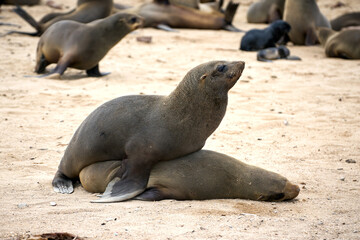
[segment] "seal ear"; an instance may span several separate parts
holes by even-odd
[[[203,74],[200,78],[200,82],[202,85],[205,81],[208,75],[207,74]]]

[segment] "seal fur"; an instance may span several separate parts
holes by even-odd
[[[51,72],[49,77],[54,78],[58,78],[63,74],[67,67],[82,69],[87,71],[88,76],[103,76],[99,71],[98,64],[100,60],[104,57],[111,48],[115,45],[125,36],[132,31],[138,28],[142,23],[142,18],[133,14],[120,13],[109,16],[109,17],[85,24],[74,21],[67,20],[61,21],[54,24],[42,35],[38,43],[37,50],[35,72],[44,73],[46,66],[52,63],[57,63],[56,68]]]
[[[294,198],[298,195],[300,190],[298,186],[291,183],[285,177],[258,167],[249,165],[229,156],[216,152],[205,150],[199,151],[170,161],[160,162],[155,165],[151,171],[150,177],[145,191],[135,198],[140,200],[155,201],[166,199],[189,200],[224,199],[235,198],[266,201],[276,201],[289,200]],[[108,161],[95,163],[84,168],[80,173],[80,182],[85,189],[90,192],[104,192],[107,186],[112,180],[116,171],[121,167],[121,162],[117,161]]]
[[[291,29],[288,35],[291,41],[296,45],[314,45],[318,43],[318,40],[316,34],[316,27],[326,27],[331,28],[330,24],[326,17],[321,13],[319,8],[315,0],[286,0],[285,5],[284,16],[284,20],[291,25]]]
[[[334,57],[348,59],[360,59],[360,29],[355,28],[353,29],[349,28],[338,32],[328,28],[317,28],[317,35],[319,39],[322,46],[324,46],[326,57]]]
[[[167,96],[151,95],[136,95],[120,97],[103,104],[88,116],[76,131],[69,144],[61,161],[57,172],[53,180],[53,184],[55,192],[69,193],[73,191],[72,180],[78,178],[80,171],[87,166],[97,162],[114,161],[121,161],[121,169],[114,174],[114,178],[109,184],[103,196],[97,202],[107,202],[122,201],[133,198],[145,190],[149,177],[151,169],[157,162],[171,160],[199,150],[204,146],[206,140],[219,125],[226,111],[228,92],[238,80],[246,63],[239,61],[235,62],[213,61],[200,65],[189,71],[171,94]]]

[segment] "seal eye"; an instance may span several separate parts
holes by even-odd
[[[133,24],[137,22],[137,18],[136,17],[132,17],[130,20],[130,23]]]
[[[220,72],[226,72],[228,68],[226,65],[220,65],[218,66],[217,67],[217,71]]]

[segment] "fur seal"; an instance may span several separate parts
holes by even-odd
[[[33,36],[40,36],[48,28],[55,23],[64,20],[71,20],[76,21],[82,23],[87,23],[91,22],[95,20],[104,18],[110,15],[112,11],[113,7],[113,0],[78,0],[76,9],[70,11],[65,13],[51,13],[45,16],[38,22],[22,8],[18,5],[14,10],[15,14],[16,13],[36,29],[36,33],[32,33],[17,31],[12,31],[7,34],[17,33]]]
[[[360,59],[360,27],[358,30],[357,28],[351,29],[352,28],[341,30],[343,31],[337,32],[328,28],[317,28],[317,35],[321,44],[325,49],[325,53],[327,57],[334,57],[348,59]]]
[[[290,41],[297,45],[313,45],[319,42],[316,35],[316,27],[331,27],[329,22],[323,14],[321,13],[315,0],[286,0],[285,5],[284,16],[284,20],[291,25],[291,30],[288,35],[289,35]]]
[[[290,56],[290,51],[286,46],[280,45],[282,46],[276,47],[268,48],[258,51],[257,56],[257,60],[260,61],[268,62],[272,62],[272,60],[284,59],[289,60],[301,60],[299,57],[295,56]]]
[[[144,27],[155,27],[171,31],[171,28],[181,28],[204,29],[212,29],[216,30],[223,29],[231,31],[241,31],[232,25],[233,18],[239,5],[238,3],[229,2],[224,13],[221,11],[211,12],[211,13],[180,5],[170,4],[169,0],[160,0],[147,3],[145,3],[133,8],[122,10],[123,11],[136,14],[144,18]]]
[[[235,198],[268,201],[276,201],[289,200],[294,198],[298,195],[300,190],[298,186],[291,183],[284,177],[280,175],[255,166],[248,165],[236,159],[220,153],[206,150],[200,150],[200,151],[169,161],[157,163],[151,171],[150,177],[145,191],[134,198],[139,200],[156,201],[165,199],[188,200],[223,199]],[[117,161],[108,161],[104,162],[98,162],[90,165],[81,170],[79,177],[82,185],[88,192],[104,192],[107,186],[112,180],[116,171],[121,168],[121,162]]]
[[[105,56],[109,50],[121,40],[125,36],[132,31],[138,28],[142,23],[142,18],[133,14],[119,13],[110,16],[104,19],[100,19],[86,24],[68,20],[58,22],[49,27],[41,37],[38,43],[36,61],[35,72],[39,73],[43,73],[48,65],[52,63],[57,63],[56,67],[47,77],[58,79],[63,74],[67,67],[69,67],[86,70],[88,76],[94,76],[98,77],[103,75],[99,71],[98,62]],[[97,37],[101,34],[101,38]]]
[[[281,20],[283,16],[285,0],[261,0],[257,2],[256,2],[251,5],[250,6],[247,12],[247,22],[250,23],[271,23],[277,20]]]
[[[73,192],[72,179],[76,179],[83,168],[97,162],[114,161],[121,161],[121,168],[114,175],[113,180],[109,183],[105,193],[97,202],[112,202],[130,199],[143,192],[147,185],[151,169],[156,162],[171,160],[199,150],[204,146],[206,140],[219,125],[226,111],[228,92],[235,84],[241,75],[245,65],[242,61],[231,62],[219,61],[212,61],[200,65],[189,71],[171,94],[167,96],[151,95],[140,95],[124,96],[110,101],[102,105],[89,115],[79,127],[70,141],[53,180],[53,187],[56,192],[67,193]]]
[[[282,20],[278,20],[270,24],[270,26],[262,30],[258,29],[253,29],[245,33],[241,40],[240,49],[246,51],[255,51],[271,47],[275,47],[278,42],[286,38],[287,34],[291,29],[290,25],[286,22]]]
[[[360,26],[360,12],[350,12],[352,13],[347,13],[340,16],[330,21],[332,29],[336,31],[340,31],[343,28],[354,26]]]

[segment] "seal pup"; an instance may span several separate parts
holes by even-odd
[[[264,29],[253,29],[245,33],[241,40],[240,46],[240,50],[249,51],[255,51],[271,47],[276,47],[276,43],[280,42],[282,43],[284,38],[285,40],[288,33],[292,27],[288,23],[282,20],[278,20],[270,24],[270,26]]]
[[[302,59],[296,56],[290,56],[290,51],[287,47],[282,45],[283,46],[269,48],[263,49],[257,52],[257,59],[258,61],[271,62],[274,60],[282,59],[289,60],[300,60]]]
[[[247,22],[250,23],[271,23],[277,20],[281,20],[283,17],[284,8],[285,0],[261,0],[257,2],[256,2],[251,5],[250,6],[247,12]]]
[[[68,20],[61,21],[54,24],[46,30],[39,40],[37,48],[35,73],[44,73],[46,66],[52,63],[57,63],[57,66],[49,74],[43,75],[49,78],[59,79],[68,67],[86,70],[87,76],[99,77],[104,75],[100,73],[98,63],[107,53],[115,45],[127,34],[141,26],[142,22],[142,18],[133,14],[123,13],[119,13],[110,16],[104,19],[97,20],[93,22],[85,24]]]
[[[340,31],[343,28],[354,26],[360,26],[360,12],[353,12],[349,13],[346,13],[330,21],[332,29],[336,31]]]
[[[235,198],[266,201],[280,201],[293,199],[298,195],[300,190],[298,186],[293,184],[284,177],[273,172],[254,166],[249,165],[229,156],[216,152],[205,150],[200,151],[169,161],[159,162],[152,168],[148,184],[145,191],[134,198],[139,200],[156,201],[165,199],[188,200],[223,199]],[[107,161],[105,162],[98,162],[90,165],[81,170],[79,177],[82,185],[88,192],[104,192],[107,185],[111,182],[114,177],[114,173],[121,167],[121,162],[117,161]]]
[[[73,192],[72,180],[78,178],[81,170],[86,167],[97,162],[114,161],[121,161],[121,168],[114,173],[114,177],[107,187],[105,192],[97,202],[109,202],[122,201],[133,198],[144,191],[147,185],[151,169],[156,162],[171,160],[199,150],[204,146],[206,140],[218,126],[225,114],[228,98],[228,92],[235,84],[241,75],[245,65],[242,61],[231,62],[221,61],[212,61],[200,65],[190,70],[176,88],[168,96],[152,95],[140,95],[124,96],[110,101],[102,105],[89,115],[79,127],[70,141],[53,180],[53,187],[56,192],[67,193]]]
[[[12,31],[7,34],[15,33],[28,35],[33,36],[41,36],[45,31],[48,28],[55,23],[64,20],[71,20],[76,21],[82,23],[87,23],[91,22],[95,20],[104,18],[110,15],[112,11],[113,7],[113,0],[77,0],[77,6],[75,9],[65,13],[51,13],[45,16],[38,22],[29,14],[22,8],[18,5],[14,10],[15,14],[16,13],[37,30],[33,33],[17,31]]]
[[[122,10],[127,12],[136,14],[144,18],[144,27],[156,27],[165,30],[172,31],[172,28],[181,28],[204,29],[212,29],[217,30],[221,29],[238,32],[241,31],[232,25],[233,18],[239,5],[238,3],[229,2],[224,13],[222,11],[218,11],[209,13],[185,6],[172,4],[167,0],[159,0],[148,3],[145,3],[133,8]]]
[[[325,49],[325,53],[327,57],[334,57],[348,59],[360,59],[360,28],[356,28],[352,29],[352,28],[345,29],[339,32],[333,30],[328,28],[317,28],[317,35],[321,44]]]
[[[291,30],[288,35],[291,41],[296,45],[315,45],[318,41],[316,34],[316,27],[331,27],[329,22],[323,14],[321,13],[315,0],[286,0],[285,5],[284,16],[284,20],[291,25]]]

